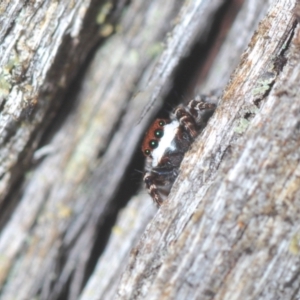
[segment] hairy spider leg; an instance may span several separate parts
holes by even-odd
[[[174,182],[178,174],[178,172],[173,168],[159,167],[155,167],[157,168],[154,168],[150,171],[145,172],[144,177],[143,179],[145,183],[149,193],[157,205],[160,206],[165,199],[168,195],[172,185]]]
[[[192,138],[195,138],[197,135],[196,124],[192,115],[183,107],[177,107],[179,108],[175,109],[174,114],[175,118],[179,121],[180,125],[184,127],[185,130],[189,133]]]
[[[157,182],[157,179],[155,175],[150,172],[146,172],[143,179],[146,185],[148,192],[156,204],[159,206],[161,205],[163,201],[160,196],[159,193],[157,186],[154,182]]]
[[[212,103],[205,102],[201,100],[191,100],[188,104],[188,109],[190,113],[194,118],[195,119],[197,124],[200,125],[201,125],[207,121],[208,117],[213,113],[216,108],[216,105]]]

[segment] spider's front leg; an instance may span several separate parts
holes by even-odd
[[[178,107],[174,112],[175,117],[190,135],[194,139],[198,134],[200,129],[202,129],[205,124],[214,111],[216,107],[216,105],[212,103],[205,102],[201,100],[191,100],[188,105],[187,108],[183,107]]]
[[[148,192],[156,204],[159,206],[162,204],[163,200],[160,195],[158,188],[157,181],[157,177],[155,173],[147,172],[144,174],[143,181],[145,182]]]
[[[178,174],[178,173],[177,169],[172,168],[158,167],[159,168],[154,168],[150,171],[145,172],[144,177],[143,179],[145,183],[148,190],[148,192],[154,201],[159,207],[167,197],[174,182]]]
[[[208,102],[201,100],[191,100],[188,105],[188,109],[191,115],[193,116],[196,123],[199,127],[199,125],[203,126],[208,120],[211,115],[212,115],[216,108],[216,104]],[[204,96],[203,97],[206,99]]]

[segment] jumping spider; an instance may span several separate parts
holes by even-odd
[[[160,206],[168,195],[175,180],[178,175],[179,168],[184,155],[197,136],[204,128],[208,119],[215,110],[216,105],[212,103],[206,102],[209,97],[202,96],[200,100],[191,100],[186,107],[180,105],[174,110],[169,119],[156,119],[150,127],[145,136],[142,146],[142,151],[146,158],[145,170],[143,179],[147,189],[157,206]]]

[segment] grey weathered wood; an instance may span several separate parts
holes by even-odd
[[[2,7],[6,10],[14,9],[14,17],[22,21],[24,12],[41,17],[36,20],[37,28],[33,35],[40,37],[39,45],[45,41],[46,50],[33,49],[28,61],[36,64],[37,75],[34,68],[26,70],[26,80],[20,83],[27,88],[27,80],[33,80],[37,93],[23,105],[16,106],[13,116],[5,111],[15,99],[13,89],[19,89],[18,83],[12,82],[10,93],[3,98],[3,136],[4,177],[2,198],[7,202],[2,217],[2,230],[0,238],[1,268],[0,267],[1,299],[25,299],[37,297],[44,299],[57,299],[67,290],[69,299],[76,299],[84,283],[84,277],[96,236],[102,235],[97,232],[104,229],[107,216],[116,204],[110,202],[114,197],[139,140],[147,124],[161,104],[161,97],[168,91],[173,73],[180,60],[189,53],[191,47],[197,39],[203,39],[217,9],[222,5],[223,1],[212,1],[210,5],[200,0],[188,5],[181,1],[162,3],[158,1],[144,2],[132,1],[122,15],[122,19],[115,24],[115,18],[120,15],[124,2],[119,0],[114,10],[109,1],[99,8],[94,2],[85,2],[78,8],[76,2],[42,3],[39,8],[31,4],[13,6],[13,1]],[[62,94],[76,74],[83,59],[90,48],[99,38],[94,32],[100,32],[100,38],[109,35],[114,28],[117,33],[102,44],[77,91],[68,94],[67,103],[52,125],[43,145],[33,156],[32,165],[22,185],[18,185],[15,193],[7,194],[20,175],[25,173],[33,151],[63,98]],[[41,23],[42,16],[49,17],[57,27],[64,18],[75,22],[74,26],[80,32],[81,24],[87,25],[80,18],[85,18],[90,26],[83,27],[86,36],[74,36],[68,25],[63,28],[61,40],[55,36],[57,28],[49,25],[41,35],[37,35]],[[169,37],[168,45],[158,68],[154,69],[156,56],[161,53],[161,44],[167,32],[173,27],[176,16],[179,24],[174,35]],[[138,126],[142,111],[149,99],[158,99],[155,105]],[[12,145],[19,147],[17,151],[12,151],[8,161],[7,154]],[[206,11],[205,18],[197,19],[197,11]],[[147,86],[150,76],[152,83],[142,93],[135,93]],[[79,10],[68,15],[66,11],[75,7]],[[8,130],[13,121],[15,130]],[[22,31],[29,35],[24,24]],[[49,59],[40,59],[48,53]],[[53,9],[48,14],[45,8]],[[178,17],[178,11],[182,7],[182,12]],[[9,37],[10,31],[2,36]],[[21,134],[22,140],[16,143]],[[58,47],[56,53],[52,47]]]
[[[299,115],[300,107],[299,96],[299,44],[300,36],[293,12],[296,1],[276,1],[254,35],[225,92],[219,107],[206,128],[183,161],[180,175],[173,188],[169,199],[160,209],[133,250],[119,288],[118,299],[294,299],[298,297],[299,249],[299,175]]]
[[[84,290],[81,296],[80,300],[95,299],[111,299],[116,292],[116,289],[119,283],[119,278],[121,271],[125,266],[131,249],[136,243],[148,222],[149,218],[153,215],[153,205],[149,196],[145,195],[145,191],[143,188],[139,197],[135,197],[131,200],[131,204],[125,209],[114,227],[118,229],[113,231],[110,240],[102,257],[100,258],[96,268]],[[259,21],[263,18],[271,3],[263,3],[259,0],[255,2],[250,0],[245,2],[230,31],[219,54],[216,58],[215,63],[210,73],[210,79],[206,81],[209,90],[217,87],[222,87],[222,82],[226,84],[225,77],[228,79],[235,66],[239,63],[241,53],[249,42],[252,34],[257,27]],[[241,24],[245,25],[244,33],[240,35],[238,44],[233,38],[236,34],[241,32]],[[148,205],[141,202],[148,200]],[[220,65],[224,71],[220,73]],[[215,82],[219,82],[217,86]]]
[[[1,1],[0,25],[0,65],[1,69],[0,78],[0,103],[1,107],[0,124],[0,177],[0,206],[16,181],[23,175],[24,167],[28,165],[32,154],[41,135],[56,112],[56,108],[63,99],[62,95],[78,71],[83,59],[85,59],[92,46],[102,38],[98,33],[102,26],[96,23],[97,12],[101,12],[102,2],[90,1],[38,1],[30,2],[14,0],[11,1]]]
[[[70,101],[73,105],[72,110],[66,110],[67,116],[61,116],[59,131],[55,127],[47,143],[48,155],[37,162],[24,184],[22,193],[15,196],[16,200],[10,199],[13,203],[19,201],[2,231],[0,239],[2,299],[17,297],[24,299],[32,298],[39,293],[42,298],[56,299],[61,294],[72,276],[69,299],[75,299],[82,286],[87,260],[94,242],[95,232],[105,218],[107,204],[117,188],[116,181],[120,182],[129,162],[128,151],[133,154],[134,144],[129,144],[128,136],[137,140],[142,126],[135,126],[147,99],[140,101],[130,101],[138,82],[142,86],[143,80],[147,83],[148,74],[153,68],[153,60],[160,51],[162,42],[167,30],[172,26],[171,22],[180,6],[182,1],[174,1],[164,6],[157,1],[149,3],[134,2],[117,26],[118,33],[101,47],[86,75],[78,96],[73,94]],[[122,123],[121,129],[114,137],[113,151],[106,151],[125,109],[129,109]],[[113,162],[113,167],[110,178],[105,167],[100,165],[106,160],[106,168]],[[123,144],[127,140],[129,148],[123,147],[123,157],[115,150],[121,150],[120,139]],[[41,124],[28,122],[30,126],[42,132]],[[101,168],[98,173],[94,171],[90,177],[90,170]],[[48,96],[55,101],[56,92]],[[88,6],[89,10],[97,10],[101,8]],[[97,29],[96,19],[91,21]],[[115,167],[119,156],[119,168]],[[98,182],[102,175],[102,184]],[[67,76],[62,70],[62,77]],[[41,118],[47,113],[46,108]],[[80,53],[81,47],[75,49]],[[55,38],[52,42],[59,43]],[[97,157],[102,152],[101,159]],[[34,143],[30,147],[37,147]],[[81,7],[83,15],[85,10]],[[72,57],[71,48],[69,53]]]
[[[228,83],[230,77],[234,69],[236,68],[240,61],[240,57],[246,48],[252,37],[254,32],[257,28],[259,23],[266,15],[267,11],[274,2],[274,0],[264,1],[254,0],[256,1],[244,1],[243,5],[230,29],[230,30],[217,55],[213,62],[205,80],[196,87],[194,92],[196,95],[205,92],[209,92],[214,89],[219,88],[224,88]]]
[[[133,198],[127,206],[121,212],[115,225],[112,230],[109,242],[104,252],[100,258],[94,271],[83,291],[80,297],[81,300],[112,299],[115,297],[120,280],[120,276],[124,270],[127,264],[130,251],[133,245],[136,244],[139,238],[144,231],[147,224],[153,217],[157,209],[149,199],[148,195],[141,193],[141,194]]]
[[[48,44],[41,44],[49,35],[40,36],[41,50],[34,48],[28,59],[35,68],[25,70],[26,77],[18,77],[21,68],[7,69],[22,82],[12,81],[7,73],[1,82],[3,119],[9,143],[19,150],[11,150],[10,167],[6,162],[9,146],[3,143],[4,171],[2,197],[6,200],[5,215],[1,215],[0,255],[1,299],[31,299],[35,297],[50,299],[61,298],[66,288],[68,299],[77,299],[85,280],[85,273],[95,241],[105,229],[107,215],[118,205],[112,202],[141,136],[150,120],[161,105],[161,99],[170,88],[173,73],[181,59],[188,54],[195,41],[204,39],[216,12],[224,1],[196,1],[184,2],[179,0],[166,3],[159,1],[132,1],[122,13],[123,1],[117,1],[115,10],[107,1],[100,10],[96,2],[41,2],[39,8],[28,2],[25,8],[35,16],[42,16],[46,8],[52,9],[53,15],[46,14],[54,24],[73,24],[65,26],[61,38],[52,38]],[[222,271],[216,273],[217,277],[209,277],[209,273],[216,263],[210,254],[210,265],[201,273],[193,272],[185,262],[195,257],[194,269],[198,270],[207,263],[199,253],[204,241],[197,234],[215,229],[212,224],[226,224],[229,209],[235,212],[236,196],[230,180],[224,181],[237,164],[245,149],[250,149],[260,134],[259,124],[265,124],[266,139],[278,124],[268,127],[271,112],[277,113],[268,98],[263,95],[287,71],[286,78],[292,77],[292,69],[277,73],[272,66],[272,58],[279,53],[280,38],[292,22],[291,11],[294,1],[276,1],[275,9],[263,23],[253,39],[244,61],[237,70],[218,110],[208,127],[188,155],[169,201],[160,209],[133,251],[122,282],[119,287],[120,272],[128,265],[128,252],[136,243],[155,210],[145,192],[134,199],[119,217],[110,240],[91,279],[82,293],[81,299],[111,299],[120,287],[120,296],[135,299],[143,296],[158,299],[178,294],[179,300],[187,291],[192,299],[206,289],[208,298],[211,292],[226,293],[229,300],[239,295],[242,299],[246,292],[241,288],[238,294],[231,294],[230,280],[226,282],[226,291],[220,290],[220,282],[225,281],[224,274],[236,257],[233,251]],[[204,89],[222,86],[236,64],[243,46],[258,20],[273,1],[245,1],[245,37],[241,36],[235,49],[229,37],[223,48],[228,47],[238,57],[226,60],[217,58]],[[54,115],[65,90],[79,69],[80,64],[93,44],[102,37],[110,35],[114,28],[117,32],[101,45],[76,92],[67,95],[69,103],[54,122],[43,146],[34,155],[33,164],[22,185],[18,185],[16,192],[4,197],[19,176],[24,173],[39,139]],[[10,1],[3,6],[18,23],[25,15],[21,3]],[[241,220],[235,222],[240,230],[246,232],[252,223],[261,221],[252,217],[253,211],[244,209]],[[232,282],[240,276],[238,272],[247,266],[247,253],[253,258],[263,252],[246,251],[241,247],[236,249],[246,261],[239,270],[233,269]],[[15,89],[29,96],[24,105],[16,105],[15,115],[7,114],[10,103],[16,103]],[[222,192],[230,198],[230,202],[214,219],[211,212],[224,207],[214,204]],[[298,235],[285,232],[284,241],[290,236],[290,249],[294,254],[298,254]],[[211,245],[212,251],[220,251],[218,258],[225,253],[219,231],[215,231],[218,241]],[[154,101],[154,106],[137,126],[145,104]],[[173,25],[161,57],[157,58],[163,49],[160,44]],[[223,62],[221,76],[215,76],[218,59]],[[29,36],[32,28],[26,22],[21,33]],[[289,120],[282,125],[293,125],[289,113],[278,106]],[[241,240],[242,245],[255,244],[251,239],[253,232],[249,230],[249,241]],[[48,26],[45,30],[51,36],[57,31],[57,27]],[[14,32],[7,29],[2,41],[8,41]],[[205,283],[216,279],[215,289],[208,289]],[[30,94],[29,85],[37,85],[37,93]],[[232,173],[242,180],[242,168]],[[41,60],[42,53],[48,53],[53,59]],[[70,35],[70,28],[78,28],[77,35]],[[250,68],[249,59],[254,56],[256,60]],[[235,26],[242,28],[240,15]],[[257,169],[253,169],[252,178],[254,183]],[[259,113],[254,102],[263,107]],[[36,24],[46,24],[36,17]],[[251,161],[242,160],[246,168]],[[38,25],[33,36],[39,36]],[[13,121],[15,130],[8,131]],[[42,61],[47,63],[44,68],[39,67]],[[200,287],[198,279],[206,279]],[[255,159],[260,159],[258,147]],[[276,177],[285,179],[283,172]],[[241,185],[245,192],[249,185]],[[196,284],[185,287],[185,282]],[[55,44],[59,50],[53,51]],[[41,78],[40,73],[48,75]],[[140,271],[143,263],[146,267]]]

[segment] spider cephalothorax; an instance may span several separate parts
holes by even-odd
[[[156,119],[150,127],[145,136],[142,146],[143,153],[146,157],[145,173],[143,178],[149,193],[158,206],[162,205],[163,200],[167,197],[174,182],[178,174],[179,167],[185,153],[193,142],[196,136],[201,132],[209,118],[215,109],[216,105],[211,103],[205,102],[201,100],[191,100],[187,107],[179,106],[174,110],[169,119]]]

